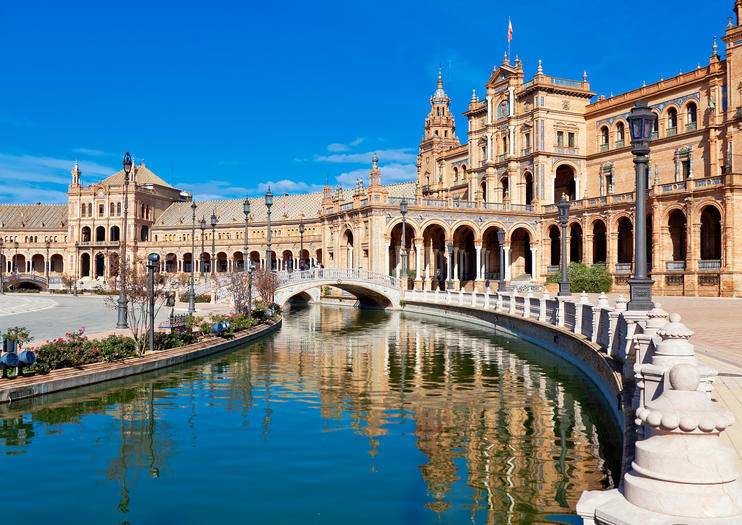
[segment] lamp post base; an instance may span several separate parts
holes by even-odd
[[[117,302],[118,304],[118,318],[116,328],[119,329],[124,329],[128,328],[127,317],[127,309],[128,301],[125,297],[120,297]]]
[[[571,290],[571,283],[568,281],[560,281],[559,284],[559,289],[558,296],[570,296],[572,295]]]
[[[627,306],[627,309],[633,311],[645,311],[652,310],[654,307],[651,291],[654,281],[649,278],[634,278],[626,280],[630,287],[630,300]]]

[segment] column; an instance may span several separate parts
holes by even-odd
[[[389,264],[389,253],[390,243],[386,242],[388,243],[385,243],[385,249],[384,253],[385,257],[385,261],[384,274],[391,274]]]
[[[579,177],[575,177],[574,181],[575,183],[575,200],[578,200],[582,198],[581,196],[580,189],[580,183],[581,179]]]
[[[454,254],[453,261],[454,268],[453,269],[453,275],[455,280],[459,280],[459,275],[458,271],[459,265],[459,251],[458,247],[453,249]]]
[[[415,267],[416,275],[415,280],[419,281],[423,279],[421,268],[422,265],[421,258],[423,248],[423,244],[415,243],[416,259],[416,269]]]
[[[348,252],[348,268],[354,268],[353,251],[353,247],[349,245]]]
[[[446,253],[447,259],[446,263],[447,275],[447,279],[449,282],[452,278],[452,263],[451,252],[447,250],[444,250],[444,253]]]
[[[538,246],[530,246],[532,262],[532,281],[538,280],[540,272],[539,273],[540,266],[537,262],[537,258]]]
[[[511,156],[515,154],[515,126],[510,125],[509,127],[508,125],[509,131],[509,155],[512,155]]]
[[[488,95],[486,98],[487,102],[487,124],[491,124],[492,122],[492,112],[491,108],[492,104],[491,96]]]
[[[486,161],[491,163],[492,159],[492,136],[491,132],[486,134],[487,140],[487,152]]]
[[[503,261],[505,273],[505,280],[510,282],[511,278],[511,269],[510,250],[510,246],[503,246],[504,256],[504,261]]]
[[[515,103],[514,94],[514,87],[510,87],[508,88],[509,96],[509,112],[508,116],[512,117],[513,115],[514,117],[514,107]]]
[[[481,260],[481,256],[482,246],[480,245],[475,245],[476,255],[476,280],[482,280],[483,278],[482,273]]]

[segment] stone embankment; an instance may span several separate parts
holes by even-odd
[[[21,399],[57,392],[152,371],[214,354],[249,342],[276,331],[281,325],[283,320],[279,317],[277,321],[262,324],[240,332],[229,338],[216,337],[186,346],[166,350],[150,352],[141,357],[129,358],[119,361],[94,363],[75,368],[58,369],[44,375],[36,374],[31,376],[0,380],[0,403],[6,403]]]

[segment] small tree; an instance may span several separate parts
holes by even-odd
[[[242,272],[235,272],[230,274],[227,286],[230,292],[234,297],[236,313],[241,313],[247,310],[248,305],[249,283],[249,275]]]
[[[258,293],[262,298],[263,302],[273,304],[275,292],[280,284],[277,274],[265,269],[257,269],[253,271],[253,283]]]
[[[149,318],[149,281],[146,258],[140,257],[135,260],[127,267],[126,276],[126,284],[124,288],[124,295],[128,301],[127,312],[127,319],[128,327],[136,344],[138,352],[141,356],[147,347],[148,326]],[[154,313],[155,317],[168,298],[164,292],[167,284],[167,279],[156,273],[154,281]],[[106,301],[107,306],[114,310],[118,308],[118,296],[107,296]]]
[[[22,346],[22,345],[32,341],[34,339],[30,334],[29,330],[24,327],[14,326],[16,327],[9,327],[2,337],[6,340],[15,342],[19,350]]]
[[[63,286],[68,292],[72,292],[73,287],[76,280],[75,277],[72,276],[66,273],[63,273],[60,278]]]

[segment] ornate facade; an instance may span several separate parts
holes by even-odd
[[[707,65],[617,96],[595,98],[587,78],[569,80],[547,75],[540,61],[535,77],[525,78],[522,61],[505,59],[489,75],[482,100],[474,90],[467,112],[467,143],[461,143],[440,74],[419,147],[417,182],[384,186],[375,156],[367,188],[360,181],[353,190],[327,187],[320,193],[276,197],[272,211],[273,266],[280,269],[298,268],[298,263],[360,268],[383,273],[399,273],[402,230],[399,202],[405,197],[410,205],[404,228],[411,287],[441,289],[449,278],[455,288],[482,289],[504,271],[506,280],[543,282],[560,264],[560,238],[555,201],[564,192],[572,202],[568,236],[568,260],[592,264],[604,262],[618,291],[626,290],[633,263],[634,170],[626,117],[636,101],[646,100],[657,115],[649,180],[648,244],[655,294],[742,296],[742,132],[742,0],[736,0],[725,34],[726,57],[719,56],[715,39]],[[0,236],[4,241],[2,257],[4,273],[16,271],[55,283],[59,273],[69,273],[94,286],[115,277],[122,232],[123,173],[119,172],[99,183],[82,185],[80,169],[74,166],[67,205],[0,205]],[[197,202],[194,257],[191,196],[170,186],[143,165],[135,166],[129,189],[128,253],[160,252],[163,272],[189,272],[194,259],[197,272],[225,272],[243,267],[245,219],[240,200]],[[263,199],[253,199],[249,223],[248,253],[254,263],[265,265],[267,215]],[[211,228],[209,216],[217,215],[217,227]],[[208,226],[202,231],[198,223],[203,216]],[[298,231],[300,221],[306,228],[303,238]]]

